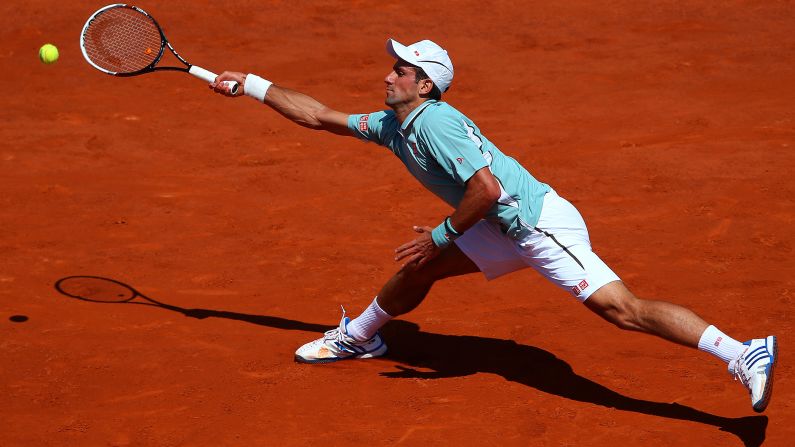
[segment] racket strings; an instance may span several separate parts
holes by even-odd
[[[132,73],[148,67],[158,59],[162,44],[162,40],[160,32],[154,21],[146,15],[128,7],[117,7],[104,11],[96,16],[85,30],[83,38],[83,45],[87,56],[93,63],[104,70],[117,73]]]

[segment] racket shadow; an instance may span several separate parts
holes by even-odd
[[[295,330],[322,333],[337,326],[332,326],[309,323],[278,317],[199,308],[186,308],[161,302],[142,294],[130,285],[117,280],[96,276],[68,276],[55,282],[54,287],[59,293],[67,297],[100,304],[127,304],[151,306],[180,313],[187,317],[199,319],[216,318],[222,318],[240,321],[263,326],[286,330]]]
[[[382,376],[395,379],[438,379],[467,376],[479,373],[497,374],[510,381],[568,399],[626,411],[678,420],[685,420],[713,426],[737,436],[746,447],[760,447],[766,438],[767,416],[752,416],[737,418],[728,418],[701,411],[685,405],[644,400],[626,396],[575,373],[569,364],[547,351],[533,346],[520,344],[515,341],[485,337],[448,335],[422,331],[417,324],[401,320],[393,320],[381,330],[389,345],[388,359],[399,363],[396,371],[382,372]],[[196,319],[223,318],[279,329],[322,333],[337,326],[316,324],[278,317],[199,308],[188,308],[167,304],[145,296],[129,285],[116,280],[94,276],[70,276],[58,280],[54,285],[55,289],[64,296],[101,304],[131,304],[152,306],[180,313],[187,317]]]

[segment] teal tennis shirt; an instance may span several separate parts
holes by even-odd
[[[354,135],[364,140],[373,142],[388,148],[402,161],[409,171],[422,185],[456,209],[464,195],[467,180],[480,169],[488,166],[501,185],[501,196],[487,214],[486,219],[497,222],[509,237],[520,239],[536,226],[539,219],[544,196],[550,190],[549,186],[536,180],[529,172],[514,159],[504,154],[482,134],[474,122],[445,102],[428,100],[414,110],[401,125],[392,110],[350,115],[348,119],[348,126]]]

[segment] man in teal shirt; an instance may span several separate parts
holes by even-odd
[[[411,111],[403,122],[399,124],[393,110],[361,115],[349,115],[348,126],[357,137],[387,147],[402,161],[409,171],[425,187],[452,207],[457,209],[464,194],[466,182],[479,170],[487,166],[500,185],[500,196],[485,218],[496,222],[515,238],[537,224],[545,194],[550,191],[549,186],[539,182],[515,160],[505,155],[481,133],[475,123],[448,104],[430,98]],[[443,244],[436,234],[436,245]]]
[[[592,251],[585,223],[575,208],[547,185],[536,180],[523,166],[504,154],[482,134],[474,122],[440,99],[453,80],[454,68],[446,51],[428,39],[408,46],[389,39],[386,49],[397,61],[385,79],[387,111],[350,115],[332,109],[304,94],[278,86],[258,76],[236,72],[223,72],[210,87],[218,93],[234,97],[222,81],[237,81],[245,93],[302,126],[363,139],[389,148],[420,183],[456,210],[434,227],[413,227],[419,236],[396,249],[396,259],[404,265],[383,287],[371,304],[354,321],[343,315],[339,327],[296,350],[295,361],[307,363],[325,363],[354,358],[372,358],[385,354],[387,349],[377,330],[391,318],[409,312],[421,303],[436,280],[480,271],[491,279],[529,266],[572,295],[601,317],[623,329],[647,333],[713,354],[728,364],[729,373],[740,379],[751,395],[753,409],[761,413],[770,401],[778,343],[774,335],[739,343],[686,308],[666,302],[639,299],[632,294],[614,272]]]

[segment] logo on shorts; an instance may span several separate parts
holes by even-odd
[[[369,115],[366,115],[359,118],[359,130],[365,133],[368,129],[368,125]]]
[[[420,156],[417,146],[417,144],[412,142],[410,142],[408,143],[411,148],[414,155],[418,157]]]
[[[582,280],[578,285],[572,287],[571,290],[574,295],[578,295],[586,289],[589,285],[586,280]]]
[[[722,337],[718,337],[714,343],[714,344],[717,348],[720,344],[722,340]]]

